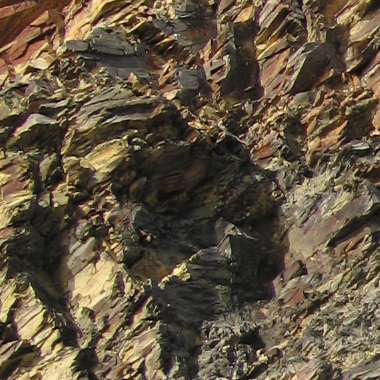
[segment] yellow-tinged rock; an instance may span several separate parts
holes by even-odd
[[[288,46],[288,42],[286,37],[282,38],[281,38],[273,40],[272,42],[270,41],[266,44],[257,45],[257,49],[258,53],[257,58],[259,60],[263,60],[284,49]]]
[[[56,59],[57,58],[53,55],[46,52],[43,52],[33,60],[29,63],[29,67],[40,70],[45,70],[49,68]]]
[[[46,311],[40,305],[37,310],[27,310],[28,314],[23,316],[24,319],[19,321],[21,325],[18,329],[18,335],[24,339],[28,341],[32,341],[35,336],[44,326],[45,321],[46,317]],[[24,322],[27,316],[28,320]],[[29,315],[29,311],[30,313],[32,315]]]
[[[182,264],[174,269],[171,275],[167,277],[171,277],[175,276],[184,281],[187,281],[191,279],[191,274],[188,270],[188,268],[186,264]]]
[[[46,354],[51,353],[55,353],[59,351],[64,347],[62,343],[58,343],[61,339],[61,335],[58,329],[54,329],[52,333],[48,333],[50,334],[40,347],[41,353]]]
[[[40,369],[40,372],[44,380],[75,380],[80,378],[80,374],[75,372],[75,365],[78,355],[78,351],[68,351],[65,355],[59,356],[53,356],[49,357],[50,361],[47,366]]]
[[[122,4],[125,6],[126,1],[118,0],[95,0],[92,2],[91,11],[91,23],[95,23],[98,20],[103,16],[105,12],[107,12],[112,9],[121,5]]]
[[[35,196],[28,191],[21,191],[21,192],[10,195],[6,201],[0,201],[0,229],[7,227],[15,221],[22,217],[24,213],[28,211],[35,200]]]
[[[7,322],[9,313],[10,312],[17,301],[16,288],[16,284],[12,281],[6,286],[2,286],[0,309],[0,322],[5,323]]]
[[[128,145],[126,141],[119,139],[115,139],[99,145],[83,159],[81,161],[81,167],[88,168],[93,171],[97,182],[102,182],[106,180],[110,177],[114,170],[118,168],[123,163],[127,163],[130,157],[128,153]]]
[[[235,23],[241,23],[243,24],[248,22],[253,21],[254,16],[256,7],[253,4],[242,9],[240,13],[238,15],[235,20]]]
[[[65,259],[63,259],[60,272],[62,285],[68,290],[71,291],[71,298],[80,303],[82,307],[86,307],[92,309],[101,301],[110,297],[113,291],[115,276],[119,265],[113,261],[105,252],[96,263],[90,263],[77,274],[73,275],[71,269],[67,267]]]
[[[30,162],[22,156],[12,154],[8,157],[0,160],[0,229],[4,228],[29,216],[36,199],[34,192],[34,181],[31,177],[32,173],[32,168]]]

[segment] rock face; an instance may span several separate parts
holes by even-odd
[[[380,378],[380,102],[380,2],[361,0],[155,0],[22,1],[0,0],[0,378],[27,380],[117,379],[134,380],[209,380],[232,379],[347,380]]]

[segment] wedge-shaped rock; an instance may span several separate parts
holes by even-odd
[[[117,139],[115,140],[111,140],[99,145],[81,160],[81,166],[90,169],[94,174],[95,181],[98,183],[103,182],[110,178],[113,172],[119,167],[124,164],[126,170],[128,167],[128,163],[130,160],[130,156],[128,150],[128,143],[124,140]],[[134,176],[131,172],[131,181]]]
[[[305,45],[288,61],[288,66],[292,72],[294,72],[289,84],[289,91],[294,94],[310,90],[314,85],[323,80],[323,74],[329,69],[338,69],[339,67],[338,61],[334,49],[330,44],[310,43]]]
[[[49,117],[39,114],[31,114],[23,124],[15,130],[8,144],[11,147],[18,147],[23,149],[38,146],[42,149],[50,147],[59,140],[59,127],[57,121]]]
[[[6,158],[0,161],[0,228],[4,228],[14,223],[26,219],[31,216],[35,203],[36,197],[34,193],[35,183],[32,176],[33,172],[33,165],[25,158],[13,154]]]
[[[356,192],[342,190],[338,192],[329,191],[322,197],[318,200],[308,199],[312,202],[309,207],[305,201],[305,207],[300,216],[301,217],[291,229],[289,233],[289,238],[290,248],[292,252],[302,258],[306,259],[310,257],[320,248],[327,244],[334,244],[345,234],[349,232],[351,228],[355,228],[355,223],[362,223],[380,208],[380,194],[378,190],[370,184],[364,182]],[[318,224],[318,229],[312,228]],[[307,199],[308,195],[306,195],[305,200]]]

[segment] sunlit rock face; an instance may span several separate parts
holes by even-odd
[[[17,380],[97,379],[154,380],[287,379],[291,380],[380,379],[379,350],[380,210],[380,87],[380,6],[377,1],[351,0],[248,0],[138,0],[30,1],[2,0],[0,10],[0,379]]]

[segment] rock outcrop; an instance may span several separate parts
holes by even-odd
[[[0,2],[0,379],[19,380],[123,379],[128,380],[209,380],[232,379],[347,380],[380,378],[380,215],[380,2],[363,0],[133,0],[39,1],[7,0]]]

